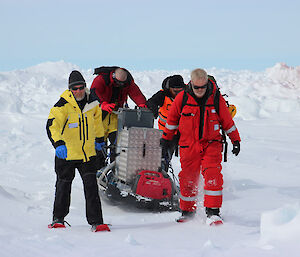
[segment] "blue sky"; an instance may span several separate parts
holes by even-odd
[[[212,0],[206,1],[198,0],[128,0],[124,1],[80,0],[0,0],[0,26],[1,32],[0,49],[0,71],[5,71],[25,68],[42,62],[63,60],[77,65],[83,69],[87,69],[105,65],[116,65],[139,71],[161,69],[169,70],[190,69],[198,67],[209,68],[213,67],[237,70],[247,69],[260,71],[272,66],[278,62],[284,62],[291,66],[300,66],[300,60],[300,1],[294,0],[279,1],[275,0],[235,0]]]

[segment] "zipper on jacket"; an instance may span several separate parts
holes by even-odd
[[[191,116],[195,116],[195,114],[193,113],[182,113],[182,116],[187,116],[185,117]]]
[[[204,103],[199,104],[200,113],[200,117],[199,132],[199,140],[201,140],[203,136],[204,127],[205,111],[209,111],[206,109],[206,105],[208,98],[203,102]]]
[[[87,114],[85,114],[86,126],[86,138],[88,141],[88,123]]]
[[[70,116],[68,116],[62,130],[61,134],[62,136],[64,131]]]
[[[84,117],[82,113],[82,126],[83,130],[82,128],[83,138],[82,150],[83,152],[85,157],[85,161],[87,161],[87,157],[85,151],[84,152],[85,139],[85,135],[84,126],[85,128],[84,121]]]
[[[81,125],[80,114],[78,114],[79,118],[79,136],[80,140],[82,140],[81,133],[81,128],[82,126]]]

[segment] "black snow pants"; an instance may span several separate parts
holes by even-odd
[[[55,157],[55,171],[57,176],[56,185],[55,198],[53,212],[53,217],[63,219],[69,212],[70,203],[71,197],[71,188],[72,182],[75,176],[75,171],[76,167],[79,172],[83,182],[84,192],[86,204],[86,216],[87,220],[90,225],[95,224],[103,224],[103,219],[100,198],[98,192],[98,187],[96,179],[96,158],[92,157],[89,162],[75,161],[69,161],[61,159]]]

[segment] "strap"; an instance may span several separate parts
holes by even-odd
[[[184,91],[183,97],[182,100],[181,111],[181,113],[183,109],[187,102],[188,98],[186,91]]]
[[[226,137],[225,131],[221,128],[222,130],[222,137],[223,141],[222,139],[224,146],[224,162],[227,162],[227,158],[228,144]]]
[[[218,87],[217,87],[214,98],[214,104],[217,114],[219,114],[219,105],[220,95],[220,91]]]
[[[110,73],[118,68],[121,68],[118,66],[100,66],[102,67],[95,68],[94,71],[94,75],[102,75],[102,76],[104,80],[106,85],[109,85],[110,81]],[[127,72],[127,81],[129,85],[132,82],[133,78],[130,72],[126,69],[122,68],[123,69]]]
[[[214,81],[216,86],[216,90],[214,98],[214,106],[216,110],[216,112],[219,116],[219,110],[220,94],[220,90],[215,80]],[[222,141],[224,145],[224,162],[228,162],[227,161],[228,144],[225,132],[221,126],[222,136]]]

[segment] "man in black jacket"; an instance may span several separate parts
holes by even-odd
[[[159,117],[158,118],[158,126],[160,130],[164,130],[167,119],[168,113],[174,100],[178,93],[180,93],[186,86],[183,79],[181,75],[173,75],[164,79],[162,83],[162,89],[156,93],[148,100],[146,104],[149,109],[153,112],[155,118]],[[178,156],[177,151],[178,142],[179,136],[177,133],[173,138],[174,139],[170,142],[169,151],[167,152],[162,152],[163,158],[167,163],[162,163],[163,166],[167,164],[170,161],[174,151],[176,151],[175,155]],[[166,169],[168,167],[164,167]]]
[[[167,119],[167,115],[171,105],[177,94],[183,90],[185,86],[183,79],[181,75],[173,75],[173,76],[166,77],[162,83],[162,90],[161,90],[156,93],[148,100],[146,104],[149,109],[153,112],[155,118],[159,117],[158,123],[159,129],[163,130]]]

